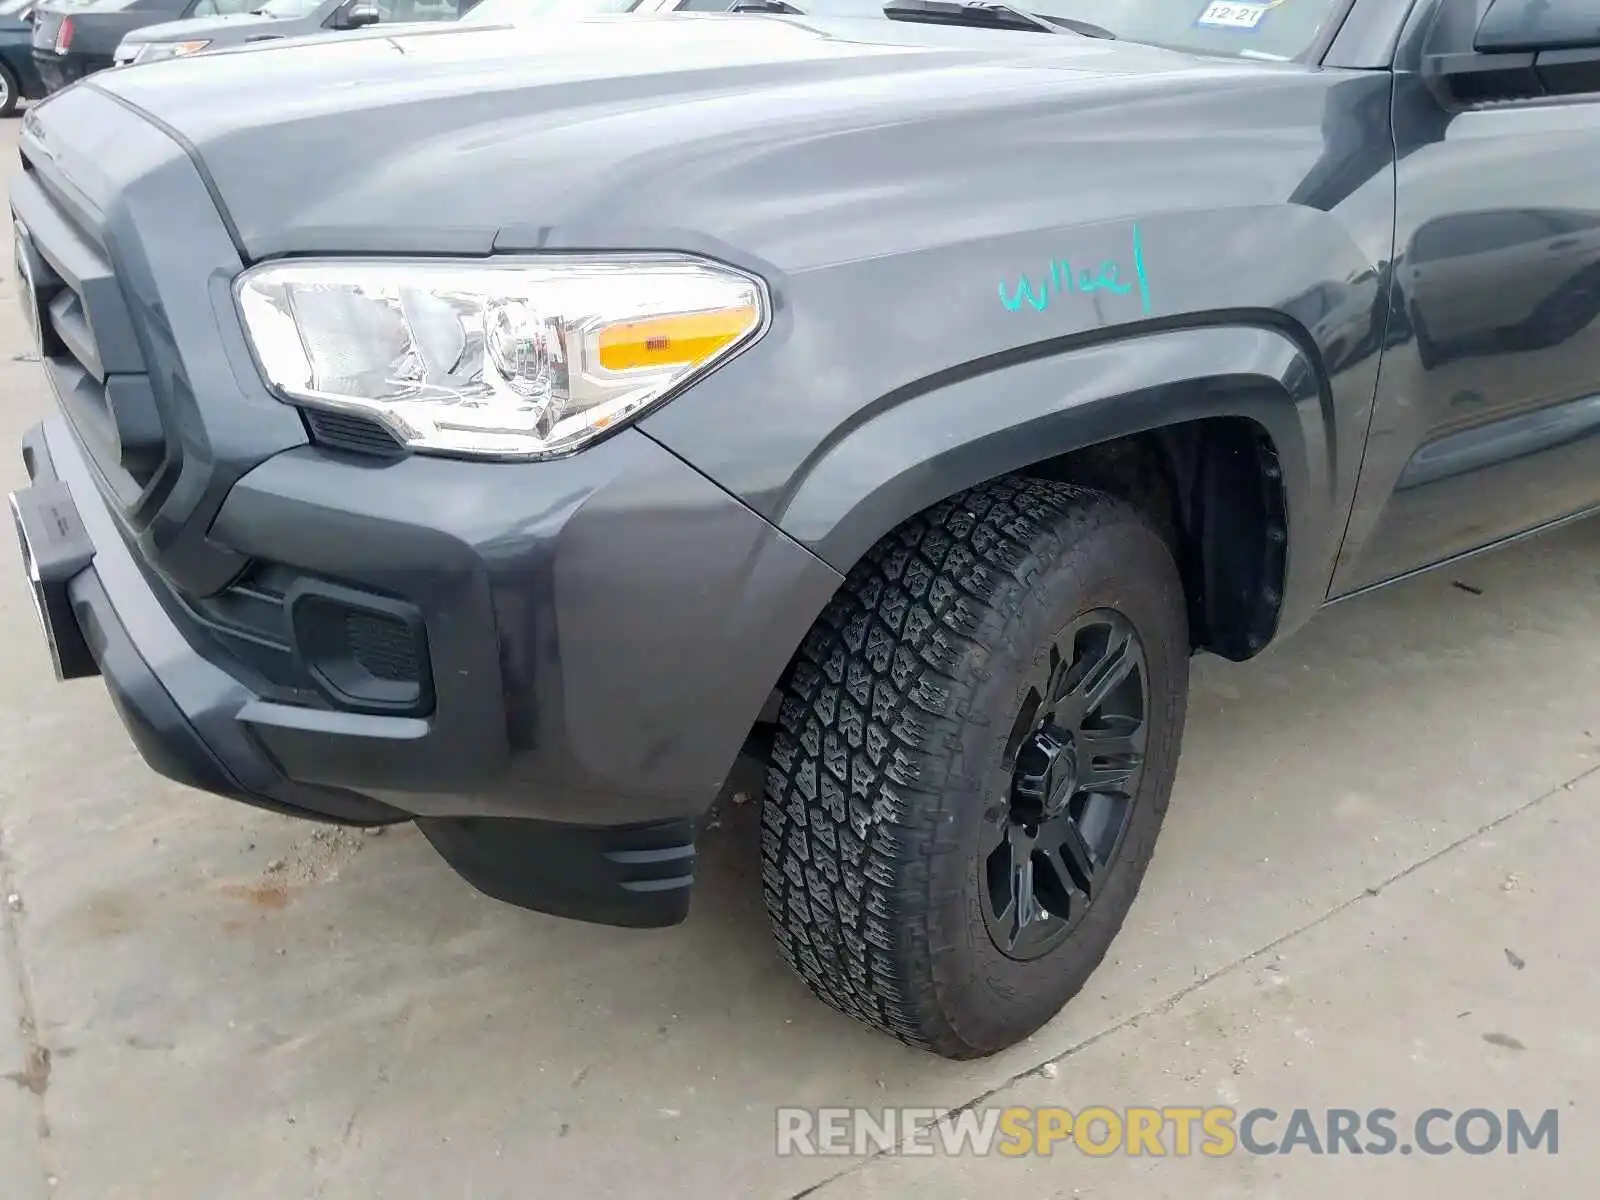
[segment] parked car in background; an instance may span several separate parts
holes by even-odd
[[[432,3],[415,0],[271,0],[252,12],[168,22],[140,29],[124,38],[114,54],[115,64],[121,66],[243,46],[250,43],[358,29],[380,24],[465,19],[480,23],[516,23],[532,19],[678,11],[743,11],[796,14],[813,10],[807,0],[791,3],[786,0],[465,0],[436,0]]]
[[[5,0],[0,5],[0,117],[11,116],[22,99],[37,99],[44,94],[32,56],[32,16],[35,0]]]
[[[471,18],[474,22],[514,24],[525,20],[572,16],[627,14],[643,15],[673,12],[722,12],[739,11],[777,15],[801,15],[833,11],[847,15],[864,16],[876,15],[876,10],[852,0],[822,0],[821,5],[809,0],[661,0],[482,0],[473,10]]]
[[[477,0],[265,0],[247,0],[246,11],[223,12],[145,26],[125,36],[114,52],[114,63],[119,66],[183,56],[203,51],[331,31],[345,31],[383,24],[455,20],[473,7]]]
[[[34,62],[46,93],[54,92],[79,79],[112,65],[114,52],[125,34],[137,28],[190,16],[202,16],[244,11],[260,0],[45,0],[36,7],[32,41]]]

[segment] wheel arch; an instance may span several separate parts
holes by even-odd
[[[1273,314],[1259,314],[1089,344],[1038,344],[912,384],[870,406],[810,457],[773,515],[781,528],[843,574],[878,540],[910,516],[966,488],[1015,472],[1073,479],[1072,465],[1086,450],[1143,438],[1169,471],[1181,473],[1170,430],[1203,429],[1224,433],[1220,443],[1209,433],[1199,444],[1207,478],[1184,481],[1199,487],[1186,536],[1194,558],[1184,569],[1198,621],[1197,645],[1235,659],[1247,658],[1310,616],[1325,598],[1341,526],[1332,510],[1335,471],[1330,392],[1318,357],[1301,332]],[[1273,542],[1244,563],[1224,534],[1238,520],[1266,521],[1259,533]],[[1262,484],[1261,507],[1245,513],[1230,504]],[[1273,533],[1269,518],[1275,510],[1281,522]]]

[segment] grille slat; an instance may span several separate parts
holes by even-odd
[[[381,426],[369,419],[353,415],[306,408],[303,412],[314,441],[330,448],[377,457],[396,458],[407,456],[408,451]]]
[[[105,253],[60,209],[31,170],[12,180],[11,196],[15,218],[22,231],[17,253],[33,280],[32,294],[20,297],[37,318],[41,357],[55,384],[63,407],[126,516],[131,516],[159,467],[164,443],[143,352],[133,330],[131,314]]]
[[[99,382],[105,382],[106,372],[85,315],[81,298],[69,288],[63,287],[48,303],[50,324],[65,350]]]

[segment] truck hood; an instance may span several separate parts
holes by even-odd
[[[1277,65],[1207,59],[1144,46],[1074,37],[869,20],[671,14],[528,23],[520,26],[444,25],[423,31],[259,46],[105,73],[88,82],[147,113],[187,142],[221,198],[246,258],[315,251],[485,253],[492,249],[669,239],[686,249],[693,230],[725,237],[734,225],[784,210],[799,223],[835,189],[893,195],[879,148],[892,138],[897,159],[910,144],[948,173],[950,153],[969,156],[972,169],[1026,174],[1026,164],[993,159],[1006,126],[1077,96],[1101,137],[1113,136],[1119,106],[1151,94],[1177,106],[1230,80],[1258,79]],[[762,206],[736,218],[729,203]]]
[[[259,33],[270,33],[272,27],[284,28],[284,22],[271,17],[247,13],[237,13],[164,22],[142,28],[127,35],[126,40],[129,44],[153,42],[177,42],[210,38],[222,33],[234,34],[242,32],[252,26],[260,26]]]

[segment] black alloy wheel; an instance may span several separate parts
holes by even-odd
[[[1059,946],[1087,915],[1121,847],[1132,817],[1149,721],[1142,642],[1127,619],[1110,610],[1095,610],[1075,620],[1052,647],[1044,669],[1030,684],[1007,745],[1005,760],[1011,770],[1009,794],[991,810],[990,825],[995,843],[985,858],[984,917],[995,946],[1009,957],[1024,961],[1039,958]]]
[[[1173,556],[1171,516],[1080,485],[1012,476],[966,491],[919,514],[883,538],[851,573],[808,636],[784,679],[761,816],[762,889],[783,958],[822,1000],[897,1039],[954,1059],[988,1055],[1028,1037],[1080,991],[1104,958],[1137,896],[1168,805],[1186,712],[1190,638],[1184,585]]]

